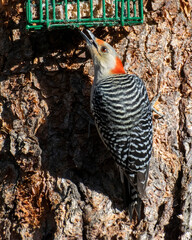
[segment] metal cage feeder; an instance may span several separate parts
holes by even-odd
[[[76,28],[82,26],[88,27],[101,26],[117,26],[134,25],[143,23],[143,0],[77,0],[76,1],[72,0],[27,0],[26,5],[27,24],[26,28],[29,29],[37,30],[41,29],[45,27],[49,29],[58,28]]]

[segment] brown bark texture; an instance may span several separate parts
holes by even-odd
[[[26,22],[24,1],[0,1],[0,239],[27,240],[101,239],[114,239],[166,240],[171,239],[192,240],[192,36],[192,0],[153,0],[144,1],[144,24],[136,26],[101,28],[91,29],[95,35],[111,44],[118,52],[128,73],[136,74],[145,81],[150,100],[161,93],[154,107],[165,116],[161,119],[155,112],[153,116],[153,148],[143,213],[141,221],[134,220],[130,221],[127,211],[123,208],[123,192],[118,169],[99,137],[95,126],[91,124],[91,115],[89,107],[90,91],[93,78],[92,62],[82,39],[77,30],[65,29],[31,32],[25,30]]]

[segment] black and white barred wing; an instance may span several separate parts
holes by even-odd
[[[92,100],[92,109],[98,131],[100,136],[104,143],[110,151],[118,165],[123,169],[131,185],[138,191],[140,195],[143,195],[146,184],[148,174],[149,160],[151,155],[152,143],[152,130],[151,109],[146,90],[142,81],[134,75],[116,75],[111,78],[109,77],[100,82],[95,88]]]

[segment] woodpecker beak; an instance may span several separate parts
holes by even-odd
[[[80,33],[86,42],[89,49],[93,47],[95,47],[98,52],[98,47],[96,42],[96,38],[92,33],[92,32],[86,29],[87,32],[90,38],[88,38],[88,37],[85,33],[84,34],[81,30]]]

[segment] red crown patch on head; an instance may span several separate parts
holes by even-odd
[[[96,41],[98,45],[100,45],[104,44],[104,41],[100,39],[97,38]]]

